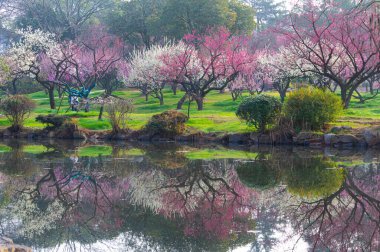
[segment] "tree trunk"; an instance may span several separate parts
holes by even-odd
[[[203,110],[204,98],[202,97],[196,97],[195,99],[197,104],[198,110],[198,111],[202,111]]]
[[[340,97],[341,95],[341,99],[344,109],[348,108],[347,97],[347,90],[343,87],[341,86],[343,85],[339,85],[341,90],[340,90],[341,92]]]
[[[344,107],[342,108],[347,109],[348,109],[353,93],[356,89],[353,88],[353,89],[347,92],[347,90],[341,88],[341,99]]]
[[[51,109],[55,109],[56,107],[55,103],[54,90],[54,86],[50,86],[48,90],[48,91],[50,106]]]
[[[172,90],[174,95],[177,95],[177,86],[179,85],[175,84],[172,84]]]
[[[99,115],[98,116],[98,120],[102,120],[103,113],[104,109],[104,104],[102,104],[100,108]]]
[[[280,97],[281,101],[281,103],[284,103],[286,95],[286,92],[288,91],[284,90],[279,90]]]
[[[160,106],[164,105],[164,98],[162,94],[160,97],[159,95]]]
[[[17,79],[13,79],[12,81],[13,95],[16,95],[17,93],[17,84],[16,86]]]
[[[177,105],[177,110],[182,110],[182,107],[188,96],[186,93],[179,101]]]
[[[374,82],[373,81],[369,81],[369,85],[370,93],[372,96],[374,93],[374,87],[373,89]]]
[[[145,101],[148,102],[149,98],[149,94],[145,94]]]

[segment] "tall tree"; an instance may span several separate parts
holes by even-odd
[[[238,1],[232,0],[167,0],[160,19],[163,29],[167,35],[179,39],[184,35],[196,31],[199,33],[204,33],[208,28],[224,26],[230,29],[234,32],[245,33],[251,33],[254,27],[253,10],[249,10],[244,4]]]
[[[349,105],[353,94],[357,91],[358,87],[380,72],[380,32],[372,21],[375,17],[377,19],[379,14],[375,13],[373,9],[365,9],[359,8],[354,10],[330,13],[327,9],[319,10],[311,6],[304,13],[296,15],[291,15],[289,26],[286,26],[283,32],[289,41],[291,52],[297,60],[298,68],[304,72],[325,77],[336,83],[340,87],[341,99],[346,109]]]
[[[177,108],[180,109],[187,98],[197,101],[198,110],[203,110],[203,102],[207,94],[214,90],[223,90],[242,73],[249,72],[255,59],[248,49],[244,38],[232,36],[225,28],[221,28],[216,32],[202,36],[191,34],[185,36],[184,41],[185,45],[179,53],[173,54],[169,54],[163,58],[165,65],[162,70],[167,82],[181,85],[186,93],[179,102]]]
[[[55,108],[54,92],[56,83],[47,79],[41,77],[40,73],[42,68],[41,61],[41,55],[47,55],[53,58],[57,57],[57,52],[59,52],[59,47],[54,35],[40,30],[33,30],[29,29],[16,31],[20,36],[21,38],[19,42],[13,44],[7,52],[5,56],[10,69],[11,79],[16,80],[25,76],[29,76],[36,79],[48,93],[51,109]],[[55,74],[60,76],[61,71],[64,67],[63,63],[65,59],[61,59],[56,62],[55,68],[56,70]]]
[[[114,88],[109,85],[120,86],[120,81],[121,77],[126,75],[127,68],[124,59],[124,44],[121,38],[108,34],[104,28],[100,26],[95,26],[90,28],[87,32],[81,34],[75,42],[65,42],[60,46],[60,50],[56,58],[49,55],[43,55],[46,57],[40,57],[42,60],[42,73],[50,82],[57,83],[62,86],[67,90],[77,90],[81,95],[84,100],[86,112],[89,108],[88,97],[91,90],[99,82],[106,90],[103,98],[110,96]],[[62,72],[57,72],[58,66]]]
[[[4,12],[12,12],[16,17],[16,22],[21,28],[25,28],[29,26],[35,29],[40,29],[55,34],[59,39],[60,37],[73,39],[83,27],[84,24],[96,14],[108,7],[110,3],[110,0],[52,0],[48,1],[44,0],[4,0]]]
[[[130,43],[134,45],[145,45],[148,49],[152,43],[161,38],[162,34],[159,25],[159,18],[162,7],[163,8],[165,1],[163,0],[132,0],[130,1],[123,1],[115,4],[108,12],[105,18],[105,21],[110,28],[111,32],[123,38]]]
[[[184,48],[182,43],[175,45],[168,43],[163,46],[155,45],[148,49],[141,50],[136,50],[132,55],[130,62],[130,70],[128,74],[127,83],[128,86],[139,89],[145,97],[152,96],[160,101],[160,105],[164,105],[163,89],[167,83],[164,77],[161,72],[161,70],[164,65],[162,58],[167,55],[172,54],[180,53]]]
[[[286,10],[284,6],[284,2],[276,2],[273,0],[245,0],[246,3],[250,4],[256,13],[256,18],[257,28],[260,30],[272,25],[279,19],[285,15],[286,14]]]

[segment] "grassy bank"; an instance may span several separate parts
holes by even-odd
[[[240,100],[233,102],[230,93],[213,92],[208,95],[206,99],[203,111],[197,111],[196,104],[191,103],[190,113],[191,117],[187,124],[195,130],[206,132],[219,132],[240,133],[254,130],[249,128],[234,115]],[[114,94],[121,97],[130,98],[134,100],[135,110],[130,116],[129,127],[133,129],[139,129],[144,126],[152,115],[171,109],[175,109],[178,101],[184,93],[179,92],[176,96],[169,90],[165,90],[165,105],[160,106],[158,100],[151,98],[146,102],[139,91],[132,90],[116,91]],[[380,125],[380,96],[363,104],[353,101],[350,108],[346,110],[339,120],[333,125],[348,125],[357,128],[375,125]],[[66,96],[62,101],[62,105],[58,113],[71,116],[78,124],[82,128],[94,130],[106,130],[111,128],[106,116],[101,122],[97,119],[99,108],[94,105],[89,113],[68,111],[68,104]],[[39,128],[44,127],[39,123],[35,122],[35,117],[40,114],[57,113],[57,110],[51,110],[49,107],[49,101],[47,95],[43,92],[39,92],[27,95],[36,102],[37,106],[30,118],[26,123],[26,127]],[[0,127],[6,127],[10,125],[6,118],[0,118]],[[183,112],[187,114],[187,102],[183,108]],[[92,95],[97,96],[102,91],[94,91]],[[56,97],[57,108],[60,103],[60,99]]]

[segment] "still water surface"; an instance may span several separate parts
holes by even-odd
[[[36,251],[311,251],[379,251],[380,217],[380,151],[372,150],[316,150],[293,148],[274,148],[228,149],[218,146],[190,146],[170,144],[160,145],[87,144],[70,142],[0,142],[0,235],[13,239],[15,243],[32,247]]]

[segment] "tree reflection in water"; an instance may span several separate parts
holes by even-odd
[[[254,251],[270,251],[282,246],[279,242],[291,241],[294,249],[297,238],[310,244],[310,250],[334,250],[341,251],[352,250],[375,251],[379,249],[380,211],[380,167],[365,156],[367,162],[343,162],[337,157],[333,160],[322,153],[283,149],[258,150],[255,160],[209,159],[187,159],[184,153],[192,149],[187,147],[168,148],[153,146],[138,146],[141,150],[117,146],[112,148],[112,156],[92,155],[80,158],[75,151],[52,150],[52,156],[45,153],[34,155],[23,152],[21,147],[14,147],[12,152],[0,154],[4,162],[0,162],[0,235],[9,236],[20,243],[38,248],[57,248],[64,245],[71,252],[80,249],[92,251],[95,244],[111,242],[117,250],[135,249],[154,250],[198,250],[225,251],[243,246]],[[279,240],[278,233],[288,238]],[[11,168],[13,161],[17,170]]]
[[[333,248],[339,251],[345,251],[350,250],[359,251],[374,251],[379,250],[380,214],[380,197],[379,193],[380,185],[380,171],[377,166],[374,170],[371,164],[370,168],[365,170],[363,166],[352,167],[346,170],[344,181],[339,189],[335,192],[325,197],[313,200],[302,200],[297,204],[291,207],[293,224],[301,236],[306,236],[311,240],[313,249],[324,249]]]
[[[281,227],[285,227],[288,221],[293,228],[295,233],[289,235],[288,240],[295,236],[310,242],[310,250],[327,250],[332,249],[338,251],[373,251],[379,249],[380,217],[380,196],[379,192],[380,186],[380,172],[379,165],[375,163],[363,164],[352,166],[340,167],[339,162],[334,162],[330,159],[320,155],[304,156],[293,153],[270,153],[271,158],[257,160],[251,165],[244,164],[236,168],[243,181],[252,188],[261,191],[265,203],[264,213],[270,214],[271,219],[275,216],[283,222]],[[269,229],[269,233],[262,232],[267,241],[265,249],[274,247],[270,238],[274,236],[275,223]],[[270,174],[271,178],[259,179],[264,173],[264,177]],[[280,159],[281,165],[277,165]],[[294,243],[293,249],[297,246]]]

